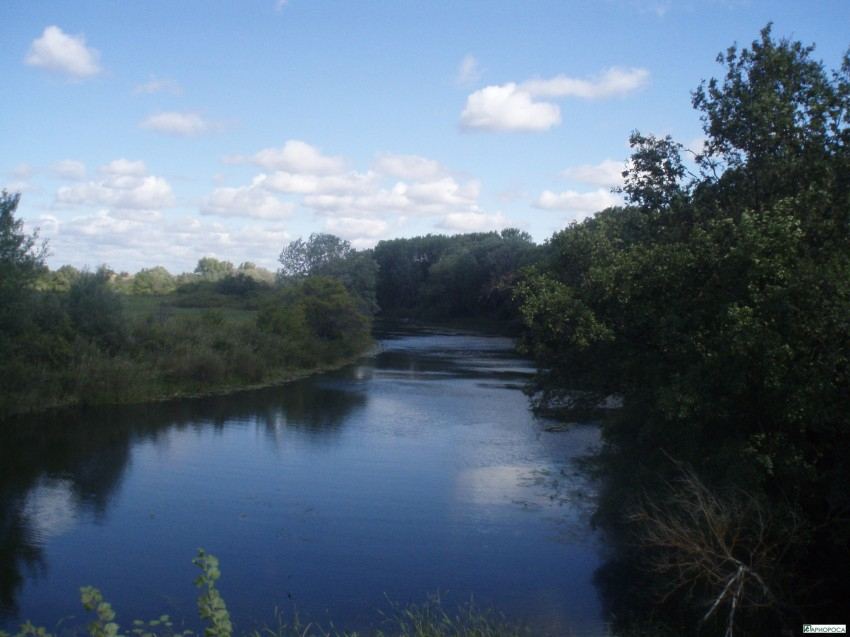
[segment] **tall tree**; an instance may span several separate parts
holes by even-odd
[[[233,263],[229,261],[217,259],[213,257],[202,257],[197,264],[194,273],[200,276],[203,280],[216,282],[234,273],[235,269]]]
[[[710,609],[698,605],[707,598],[725,610],[710,615],[713,621],[738,608],[738,626],[783,616],[782,623],[793,625],[787,609],[816,601],[833,610],[848,606],[840,594],[836,560],[850,552],[850,272],[850,90],[850,57],[845,56],[841,69],[831,73],[810,57],[814,48],[772,38],[770,24],[749,48],[732,47],[717,59],[725,68],[725,78],[704,83],[693,94],[693,105],[701,112],[707,144],[695,158],[695,173],[687,172],[683,146],[671,139],[632,134],[633,160],[625,179],[626,208],[609,210],[556,234],[548,244],[549,260],[527,276],[519,290],[528,331],[526,345],[540,359],[538,406],[588,408],[615,394],[623,402],[618,414],[604,425],[607,475],[627,479],[629,488],[607,489],[599,520],[622,520],[640,493],[660,493],[675,483],[685,465],[709,490],[745,490],[758,506],[730,506],[749,533],[768,510],[773,523],[736,547],[736,559],[772,560],[769,576],[759,575],[768,590],[734,599],[723,591],[739,582],[716,573],[671,591],[658,579],[662,594],[694,603],[697,618]],[[758,552],[777,537],[785,538],[783,551]],[[661,556],[670,548],[655,544],[650,551]],[[745,598],[754,602],[745,609],[736,604]],[[782,527],[799,530],[789,539]],[[777,614],[760,614],[760,604]],[[683,501],[675,493],[665,501]],[[658,510],[658,503],[641,510]]]
[[[26,235],[23,226],[23,220],[14,218],[21,198],[19,194],[10,194],[4,189],[0,195],[0,344],[0,353],[5,353],[13,344],[14,335],[24,328],[30,313],[28,305],[32,297],[33,287],[40,272],[44,269],[47,252],[47,243],[38,244],[38,231]]]
[[[377,266],[371,252],[357,251],[353,249],[348,241],[328,233],[313,233],[306,242],[300,238],[291,242],[282,250],[278,260],[282,266],[278,271],[278,280],[283,283],[296,283],[307,277],[325,277],[342,283],[348,291],[360,300],[363,310],[373,314],[378,309],[375,293]]]

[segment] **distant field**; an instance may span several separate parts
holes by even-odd
[[[180,307],[172,304],[179,298],[175,293],[167,295],[129,295],[125,297],[127,314],[131,319],[142,319],[150,315],[165,318],[171,316],[196,316],[212,310],[222,312],[227,319],[239,322],[252,320],[257,311],[224,307]]]

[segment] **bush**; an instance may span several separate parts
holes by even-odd
[[[91,339],[109,352],[115,352],[125,343],[127,335],[126,327],[127,323],[123,299],[110,286],[110,273],[105,267],[101,267],[95,273],[83,272],[71,286],[67,296],[67,312],[74,329],[82,335]]]

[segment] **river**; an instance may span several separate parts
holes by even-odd
[[[222,577],[218,584],[238,631],[275,621],[275,611],[289,621],[295,612],[326,627],[370,629],[396,604],[420,603],[437,593],[448,610],[473,600],[477,607],[491,607],[543,634],[605,635],[601,601],[591,580],[602,559],[599,541],[588,525],[594,487],[579,473],[575,459],[598,443],[598,430],[588,425],[557,433],[546,431],[552,423],[532,416],[521,388],[534,369],[513,352],[510,339],[446,331],[391,329],[378,334],[380,350],[348,367],[281,386],[227,396],[148,405],[60,411],[0,433],[0,628],[9,631],[27,618],[52,630],[89,622],[79,603],[79,586],[89,584],[99,588],[118,613],[117,622],[129,630],[133,619],[151,619],[167,613],[178,626],[198,627],[193,559],[199,546],[220,558]]]

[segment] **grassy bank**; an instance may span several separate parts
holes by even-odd
[[[18,343],[5,371],[6,381],[0,393],[0,418],[37,411],[56,406],[133,403],[187,396],[210,395],[279,383],[347,362],[372,346],[370,317],[356,308],[356,303],[341,286],[324,279],[282,289],[273,289],[247,299],[218,298],[207,294],[199,299],[184,295],[121,297],[95,285],[81,300],[67,295],[43,295],[41,304],[44,317]]]

